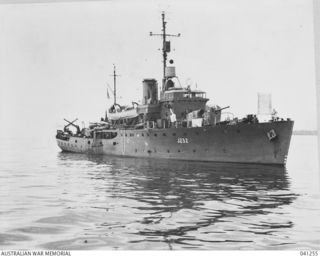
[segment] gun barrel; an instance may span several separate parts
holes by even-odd
[[[225,107],[215,110],[217,112],[222,111],[222,110],[230,108],[230,106],[226,106],[228,107]]]
[[[64,119],[68,124],[72,124],[78,120],[78,118],[74,119],[76,120],[71,121],[71,122],[64,118]]]

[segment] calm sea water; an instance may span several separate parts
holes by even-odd
[[[123,158],[60,153],[52,137],[44,141],[40,141],[35,137],[31,138],[1,139],[0,148],[0,249],[114,249],[210,249],[214,250],[257,249],[318,249],[320,244],[320,196],[317,151],[317,138],[313,136],[293,136],[287,167],[283,168],[270,166],[227,164],[218,164],[195,162]]]

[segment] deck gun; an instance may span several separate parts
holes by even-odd
[[[219,109],[214,110],[214,113],[217,114],[217,113],[222,111],[223,110],[230,108],[230,106],[226,106],[228,107],[224,107]]]

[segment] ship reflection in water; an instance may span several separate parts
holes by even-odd
[[[282,249],[295,243],[288,236],[294,224],[285,214],[285,208],[298,197],[291,192],[285,168],[276,166],[235,164],[225,164],[149,159],[122,158],[106,156],[91,156],[63,153],[59,153],[59,164],[63,169],[58,177],[66,196],[65,203],[71,211],[75,212],[74,218],[79,218],[85,227],[79,228],[78,237],[41,245],[46,248],[91,249],[226,249]],[[83,188],[82,195],[78,194],[81,187]]]

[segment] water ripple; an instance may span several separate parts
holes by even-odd
[[[52,154],[52,159],[39,161],[38,166],[34,160],[22,167],[9,160],[1,164],[5,166],[0,175],[4,182],[0,192],[1,224],[0,244],[2,248],[18,249],[30,247],[49,249],[227,249],[314,249],[318,247],[320,226],[315,221],[320,216],[319,194],[307,190],[305,180],[299,180],[282,167],[262,165],[228,164],[125,158],[60,153],[56,155]],[[305,181],[297,187],[292,187],[292,182]]]

